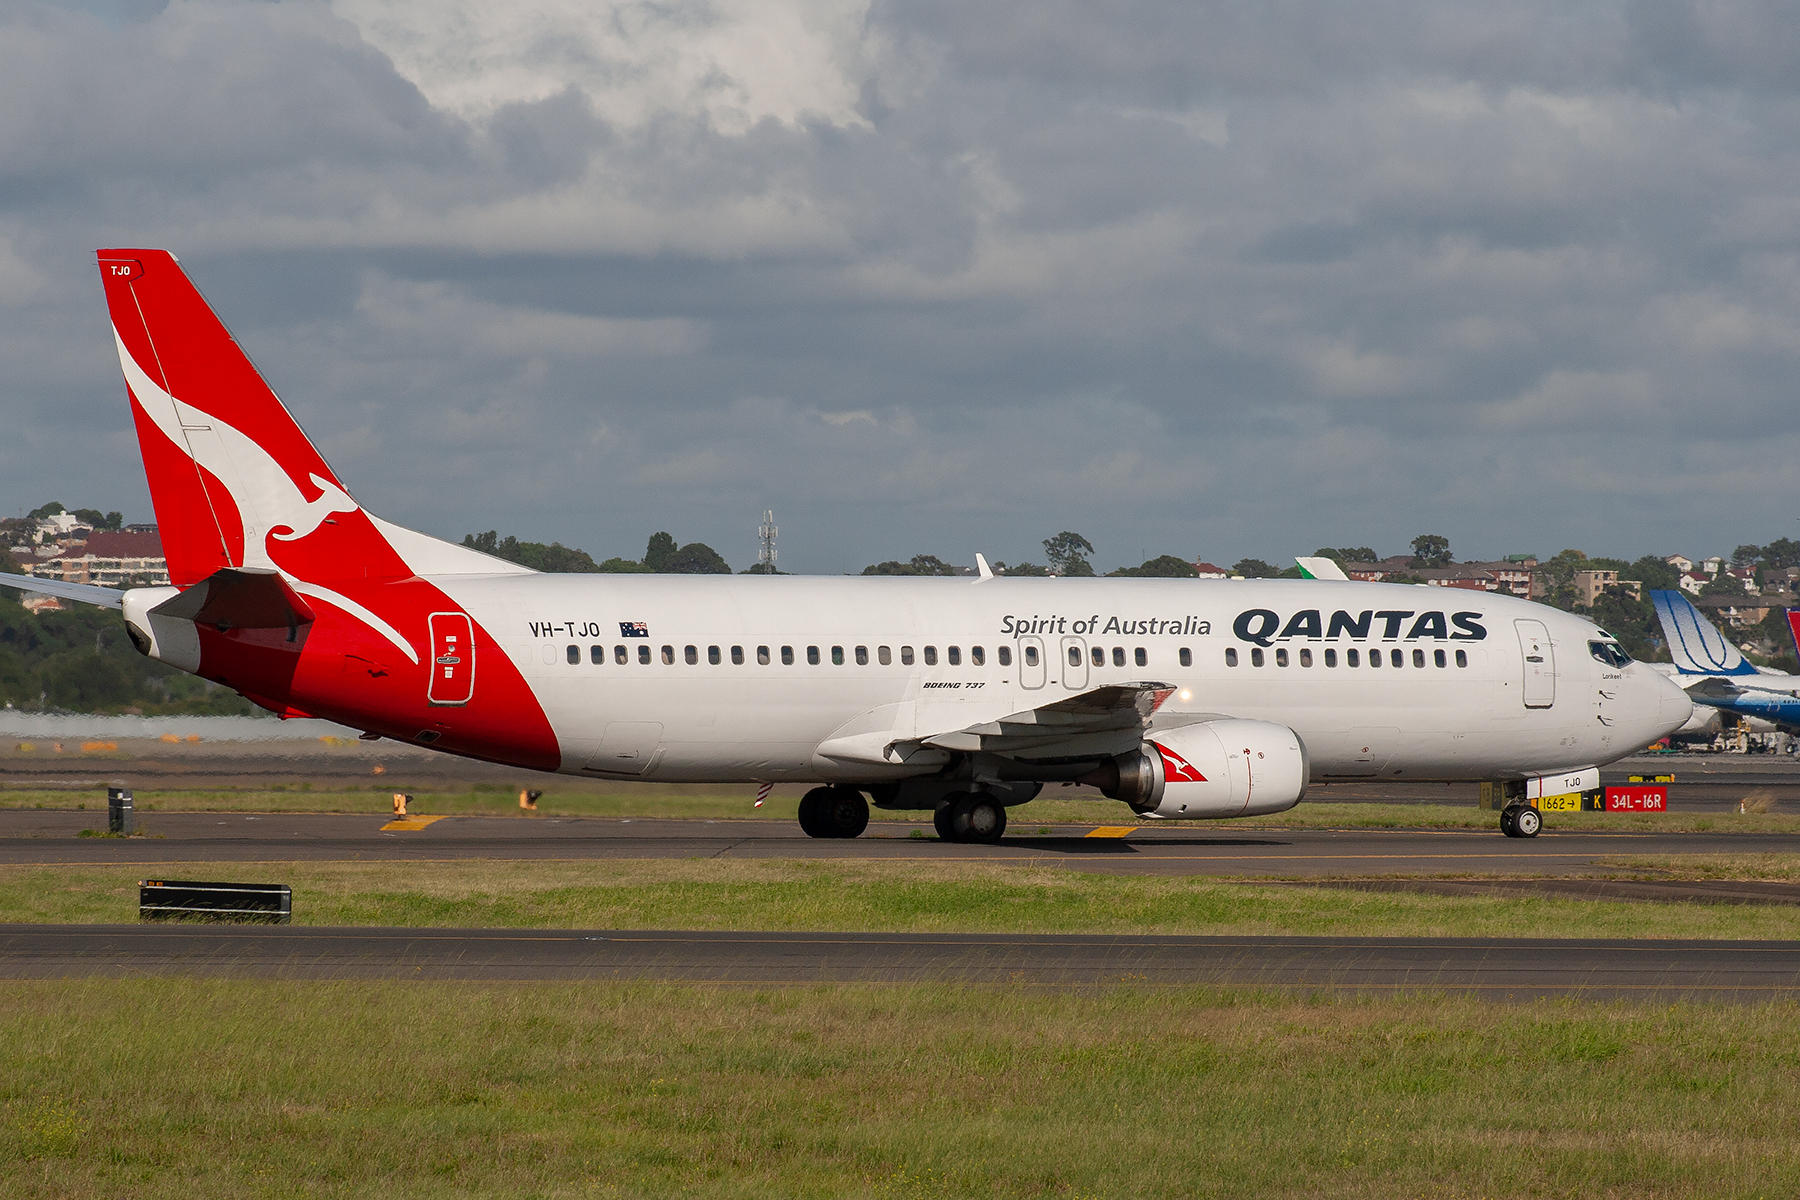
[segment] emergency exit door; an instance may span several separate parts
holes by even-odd
[[[1520,645],[1523,664],[1523,703],[1526,708],[1549,708],[1554,704],[1556,673],[1553,647],[1545,625],[1538,620],[1520,619],[1514,622]]]
[[[475,649],[471,619],[465,613],[434,613],[428,617],[432,648],[431,672],[428,693],[429,703],[439,706],[454,706],[467,704],[472,697],[475,663]]]

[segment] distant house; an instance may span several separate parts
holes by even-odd
[[[70,582],[116,587],[138,584],[167,585],[169,581],[167,565],[159,535],[153,528],[148,532],[91,532],[85,542],[68,544],[59,555],[25,564],[29,573],[38,578],[55,578]]]
[[[1716,622],[1721,622],[1733,628],[1746,628],[1757,625],[1766,617],[1770,607],[1767,603],[1740,596],[1702,596],[1694,601],[1696,607],[1712,615]]]
[[[1341,564],[1345,573],[1351,580],[1369,582],[1380,582],[1388,572],[1382,563],[1347,563]]]
[[[35,540],[40,544],[53,544],[78,537],[80,534],[91,530],[91,525],[71,513],[63,512],[39,519],[35,531]]]
[[[1701,572],[1689,570],[1682,573],[1678,581],[1678,587],[1691,595],[1698,596],[1702,588],[1712,580],[1709,576]]]
[[[1488,562],[1467,562],[1459,565],[1463,568],[1485,572],[1493,579],[1495,586],[1490,590],[1527,598],[1531,596],[1534,570],[1538,563],[1536,556],[1526,555]]]
[[[1693,561],[1680,554],[1664,557],[1664,562],[1679,573],[1685,574],[1693,571],[1695,565]]]
[[[1209,579],[1222,579],[1228,577],[1228,570],[1206,561],[1198,561],[1194,564],[1198,578]]]
[[[1641,599],[1642,585],[1639,581],[1631,580],[1620,581],[1617,570],[1596,568],[1576,571],[1573,578],[1574,587],[1583,604],[1591,608],[1598,597],[1602,595],[1610,588],[1622,588],[1636,599]]]
[[[1460,564],[1445,568],[1413,568],[1408,572],[1430,586],[1457,588],[1467,590],[1500,591],[1500,584],[1493,573],[1474,564]]]

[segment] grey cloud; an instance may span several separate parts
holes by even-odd
[[[749,561],[756,514],[773,504],[784,528],[784,565],[831,571],[918,552],[1020,559],[1063,527],[1087,532],[1107,566],[1170,550],[1225,561],[1367,542],[1394,550],[1429,523],[1465,552],[1715,550],[1786,534],[1782,516],[1741,506],[1743,487],[1791,491],[1796,437],[1787,418],[1800,343],[1800,198],[1795,195],[1794,35],[1774,4],[1541,4],[876,5],[853,62],[864,121],[761,119],[740,132],[687,108],[613,124],[578,86],[471,117],[436,110],[351,23],[318,4],[25,7],[0,19],[0,288],[31,298],[0,308],[0,396],[19,433],[0,453],[14,508],[48,498],[146,511],[88,251],[103,241],[170,244],[361,498],[382,515],[451,536],[492,527],[630,555],[659,527]]]

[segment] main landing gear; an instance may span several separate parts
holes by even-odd
[[[940,839],[948,842],[990,844],[998,842],[1004,833],[1007,821],[1005,807],[998,799],[981,792],[972,793],[962,792],[949,794],[934,812],[934,824]]]
[[[1535,838],[1542,828],[1542,817],[1536,809],[1523,805],[1515,805],[1502,810],[1500,821],[1502,833],[1509,837]]]
[[[858,790],[846,787],[818,787],[804,794],[799,807],[799,822],[803,831],[812,838],[855,838],[865,831],[870,813],[868,803]]]

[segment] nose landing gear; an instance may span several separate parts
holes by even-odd
[[[1500,821],[1502,833],[1509,837],[1535,838],[1542,828],[1542,818],[1537,810],[1528,806],[1516,805],[1502,811]]]

